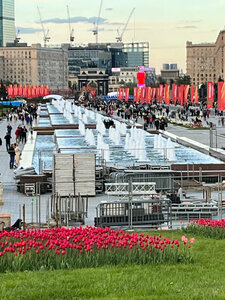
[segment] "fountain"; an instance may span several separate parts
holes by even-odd
[[[166,152],[166,156],[169,161],[174,161],[172,162],[176,161],[176,157],[174,145],[172,142],[170,138],[167,141]]]
[[[95,140],[92,130],[88,129],[86,130],[85,139],[89,145],[94,146],[96,146],[95,141]]]
[[[79,128],[81,135],[85,136],[85,134],[86,132],[84,123],[80,120],[79,121]]]

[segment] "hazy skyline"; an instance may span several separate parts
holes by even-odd
[[[156,1],[148,0],[113,0],[115,1],[104,0],[99,28],[99,42],[114,42],[117,35],[117,29],[122,29],[133,7],[135,7],[135,12],[129,24],[123,39],[124,42],[140,41],[148,41],[150,44],[150,67],[156,67],[157,73],[159,73],[163,63],[177,63],[179,68],[185,70],[186,50],[186,41],[189,40],[195,43],[208,42],[215,42],[220,30],[224,29],[225,21],[224,22],[225,0],[216,0],[212,1],[206,0],[191,0],[187,1],[183,0],[160,0]],[[98,13],[100,4],[100,0],[88,0],[78,1],[70,0],[66,1],[62,0],[15,0],[16,8],[16,27],[20,29],[21,42],[36,43],[43,43],[43,35],[40,24],[37,6],[39,6],[44,24],[45,28],[49,30],[49,34],[51,38],[50,44],[69,43],[69,28],[67,18],[67,10],[66,6],[69,5],[70,11],[71,22],[74,29],[75,43],[80,44],[95,42],[95,38],[92,33],[93,23]]]

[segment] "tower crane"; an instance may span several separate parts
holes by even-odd
[[[98,17],[95,23],[94,22],[95,27],[93,31],[93,33],[96,38],[96,45],[98,42],[98,31],[99,33],[98,28],[99,22],[101,14],[101,12],[103,4],[103,0],[101,0],[100,5]]]
[[[124,33],[125,33],[128,25],[133,14],[135,10],[135,9],[134,7],[131,11],[127,21],[121,33],[122,34],[119,34],[119,30],[117,30],[118,34],[118,37],[116,37],[116,41],[118,42],[122,42]]]
[[[72,42],[73,43],[75,39],[74,34],[74,30],[75,29],[71,28],[71,21],[69,9],[69,7],[67,4],[67,11],[68,21],[69,27],[70,39],[70,43],[72,46]]]
[[[38,6],[37,6],[39,17],[42,29],[43,34],[44,46],[45,47],[47,46],[47,42],[51,41],[50,40],[49,34],[49,30],[47,28],[47,31],[45,30],[43,22],[41,16],[40,10]]]

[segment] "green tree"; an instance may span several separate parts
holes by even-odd
[[[180,77],[176,80],[176,83],[179,85],[190,85],[191,83],[191,79],[189,75],[185,75]]]
[[[1,83],[0,90],[0,99],[6,100],[8,95],[7,92],[7,91],[2,79],[1,78],[1,82],[0,85]]]

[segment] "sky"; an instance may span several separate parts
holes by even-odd
[[[215,42],[220,30],[224,29],[225,23],[224,12],[225,14],[225,0],[113,0],[103,0],[102,10],[99,25],[99,42],[116,42],[117,30],[122,31],[132,9],[135,9],[123,38],[123,42],[150,42],[150,66],[155,68],[159,74],[163,63],[177,63],[179,68],[185,72],[186,66],[186,40],[191,41],[194,43]],[[94,26],[93,24],[97,18],[100,5],[100,0],[15,0],[16,28],[20,30],[20,34],[21,42],[28,42],[28,44],[39,43],[43,44],[43,33],[41,28],[40,19],[37,7],[39,7],[45,30],[49,30],[50,44],[54,45],[69,42],[69,29],[67,13],[67,4],[70,11],[71,25],[74,30],[75,40],[75,45],[80,45],[95,42],[95,38],[92,32]]]

